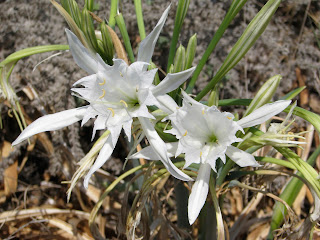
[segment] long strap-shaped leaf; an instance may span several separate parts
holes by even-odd
[[[281,1],[282,0],[269,0],[265,5],[258,13],[250,23],[240,38],[230,52],[220,68],[215,76],[211,80],[207,86],[198,94],[195,100],[199,101],[221,80],[244,56],[260,36],[263,33],[271,19],[271,18],[277,9]]]

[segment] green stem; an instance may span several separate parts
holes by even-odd
[[[172,64],[173,63],[179,36],[183,22],[187,12],[189,6],[190,0],[179,0],[178,4],[177,9],[174,26],[173,35],[171,39],[171,43],[170,47],[168,60],[167,67],[167,72],[169,72],[170,67]]]
[[[135,61],[133,52],[129,37],[125,23],[123,16],[120,12],[115,18],[117,24],[120,30],[124,43],[129,59],[131,62],[132,63]]]
[[[218,200],[215,189],[216,187],[216,183],[215,179],[211,173],[209,185],[211,195],[215,210],[216,215],[217,229],[217,239],[220,240],[224,240],[225,238],[224,227],[222,215]]]
[[[132,174],[149,166],[149,164],[144,164],[131,169],[124,173],[111,183],[103,193],[91,212],[89,220],[89,224],[91,231],[95,238],[96,239],[104,239],[100,234],[98,229],[96,225],[95,224],[95,220],[98,212],[104,200],[111,191],[125,178]]]
[[[118,8],[118,0],[111,0],[110,12],[109,21],[109,26],[114,29],[115,27],[116,22],[115,18],[117,14]]]
[[[222,80],[225,75],[241,60],[264,31],[265,30],[273,15],[277,9],[281,1],[282,0],[269,0],[253,19],[249,24],[242,35],[234,46],[231,50],[220,68],[214,77],[210,81],[204,89],[196,96],[195,100],[199,101],[211,90],[213,89],[218,82]],[[237,0],[233,2],[238,2]]]
[[[134,0],[135,9],[136,11],[137,21],[140,37],[142,41],[145,37],[146,37],[144,24],[142,11],[142,7],[141,0]]]
[[[243,6],[247,1],[248,0],[241,0],[237,1],[233,1],[233,2],[228,11],[219,28],[213,37],[207,48],[195,70],[187,88],[185,91],[188,93],[191,93],[200,74],[202,70],[209,58],[211,54],[214,50],[217,44],[220,40],[225,31],[228,27],[231,22],[242,8]]]

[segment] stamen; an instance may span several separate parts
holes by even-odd
[[[202,155],[202,151],[200,151],[200,158]]]
[[[233,118],[231,117],[226,117],[230,120]]]
[[[294,136],[290,137],[287,137],[287,140],[294,140]],[[290,131],[289,133],[288,131],[288,135],[294,135],[294,133]]]
[[[187,134],[187,130],[184,135],[182,136],[186,136]]]
[[[123,100],[119,100],[121,101],[119,102],[124,104],[127,109],[128,107],[127,103]]]
[[[13,118],[12,111],[12,109],[9,109],[7,113],[10,118]]]
[[[103,92],[102,95],[98,98],[101,99],[105,96],[105,92],[106,93],[104,89],[102,89]]]
[[[123,74],[119,71],[121,77],[123,77]]]
[[[106,79],[104,78],[102,83],[97,83],[102,86],[103,85],[106,83]]]
[[[202,111],[202,115],[204,115],[205,114],[205,110],[203,109]]]
[[[111,108],[106,108],[112,112],[112,117],[114,117],[115,113],[113,109]]]

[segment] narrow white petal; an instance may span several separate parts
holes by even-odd
[[[133,120],[131,118],[130,120],[123,123],[123,129],[126,135],[129,142],[131,142],[131,136],[132,138],[131,133],[131,129]]]
[[[195,105],[203,107],[205,109],[209,108],[208,106],[204,105],[201,103],[195,100],[186,93],[185,91],[181,90],[182,96],[183,94],[183,99],[184,103],[192,103],[190,104]],[[213,105],[212,107],[214,107]]]
[[[113,145],[115,146],[117,142],[122,129],[122,124],[114,126],[109,126],[108,129],[110,132],[111,137]]]
[[[291,102],[291,100],[280,100],[273,103],[266,104],[252,112],[252,113],[238,121],[236,122],[243,128],[251,127],[257,125],[258,125],[266,121],[272,117],[283,111],[286,107],[288,107]]]
[[[189,197],[188,204],[188,217],[190,225],[192,225],[197,218],[202,208],[205,203],[208,193],[209,189],[209,184],[210,174],[211,168],[209,164],[205,163],[206,164],[201,164],[200,167],[197,178],[192,188],[191,193]]]
[[[86,71],[90,74],[96,73],[98,70],[98,66],[96,57],[87,50],[82,44],[75,34],[73,34],[70,30],[66,29],[65,30],[67,35],[68,41],[72,55],[77,65]]]
[[[12,144],[12,145],[16,145],[21,142],[36,134],[47,131],[52,131],[57,130],[70,125],[76,122],[81,120],[84,116],[87,110],[87,106],[83,107],[67,110],[53,114],[50,114],[39,118],[33,122],[25,129],[23,131],[19,136]]]
[[[98,116],[94,123],[94,127],[93,129],[91,141],[93,141],[94,138],[97,130],[101,130],[106,128],[106,122],[108,118],[102,115],[98,115]]]
[[[137,61],[140,61],[148,63],[152,60],[151,59],[154,49],[156,43],[160,33],[162,29],[168,14],[170,7],[170,5],[164,12],[161,17],[159,21],[155,27],[149,35],[141,42],[139,47]]]
[[[233,161],[237,164],[242,167],[252,166],[253,167],[257,167],[261,166],[255,159],[253,155],[248,153],[233,146],[228,146],[227,150],[226,151],[226,155]]]
[[[172,91],[176,89],[190,77],[195,69],[195,67],[194,67],[192,68],[191,68],[181,72],[171,74],[169,73],[157,86],[152,89],[153,94],[156,96],[156,95],[160,95],[171,92]]]
[[[169,114],[173,113],[175,111],[179,108],[177,104],[169,95],[165,94],[156,96],[158,102],[157,107],[163,111]]]
[[[162,139],[160,137],[154,128],[154,127],[148,118],[138,117],[144,132],[150,144],[154,151],[158,156],[158,159],[162,161],[162,162],[166,168],[172,175],[178,179],[185,181],[192,181],[193,179],[191,178],[176,167],[170,160],[167,153],[167,149],[166,145]]]
[[[159,160],[159,159],[158,155],[151,146],[149,146],[144,148],[138,152],[128,157],[128,159],[134,159],[143,158],[147,160]],[[168,152],[168,157],[172,157],[174,156],[178,146],[178,142],[173,142],[175,143],[167,143],[166,145]]]
[[[87,188],[88,188],[88,184],[91,177],[93,173],[95,173],[110,157],[113,151],[115,146],[112,142],[112,138],[109,134],[107,141],[106,142],[101,149],[98,156],[93,165],[85,177],[84,182],[84,187]]]

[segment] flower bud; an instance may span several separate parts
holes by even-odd
[[[174,65],[172,63],[168,71],[168,73],[174,73]]]
[[[197,36],[195,33],[189,40],[186,52],[185,68],[184,68],[185,70],[190,68],[191,67],[195,56],[197,44]]]
[[[89,11],[93,11],[94,4],[94,0],[85,0],[85,8],[89,10]]]
[[[158,72],[155,74],[155,77],[153,83],[154,85],[158,85],[160,82],[160,80]],[[151,62],[148,68],[148,70],[155,69],[158,67],[152,62]]]
[[[70,14],[72,18],[76,23],[79,28],[81,28],[81,13],[77,3],[75,0],[69,0],[69,4]]]
[[[100,26],[101,27],[102,41],[103,51],[105,54],[103,57],[103,59],[107,61],[108,64],[112,64],[114,62],[112,61],[114,54],[114,49],[112,39],[108,29],[105,23],[103,21]]]
[[[85,7],[82,12],[82,23],[81,28],[85,35],[90,46],[90,48],[96,52],[99,52],[99,49],[96,36],[92,18],[89,12]]]
[[[219,102],[219,88],[217,84],[214,89],[211,92],[209,96],[208,102],[208,106],[218,106]]]
[[[185,68],[185,57],[186,51],[185,49],[181,44],[177,50],[174,60],[174,72],[176,73],[184,70]]]
[[[265,82],[256,95],[248,107],[244,115],[245,116],[249,115],[252,112],[256,109],[262,106],[270,101],[275,93],[277,89],[282,78],[280,75],[275,75],[277,76],[274,76]]]

